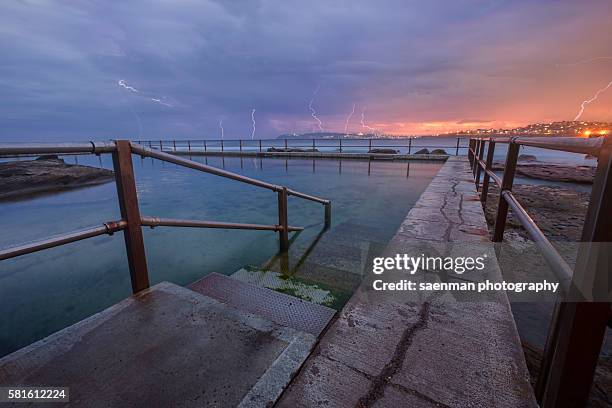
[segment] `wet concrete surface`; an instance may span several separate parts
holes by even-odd
[[[0,359],[0,386],[45,386],[70,387],[70,405],[93,407],[165,407],[174,406],[189,407],[266,406],[273,403],[312,349],[316,338],[311,334],[285,327],[250,313],[240,311],[214,299],[169,283],[162,283],[127,299],[108,309],[36,343]]]

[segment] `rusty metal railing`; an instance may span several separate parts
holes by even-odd
[[[542,407],[581,407],[586,406],[606,328],[612,320],[610,303],[606,301],[588,301],[577,287],[579,281],[581,287],[595,287],[600,281],[609,282],[611,272],[606,253],[592,249],[592,243],[612,242],[612,137],[585,139],[562,137],[503,137],[505,138],[469,139],[468,157],[482,204],[486,206],[490,179],[499,187],[500,191],[492,241],[502,242],[509,208],[535,243],[557,279],[568,301],[562,300],[557,302],[550,327],[536,388],[536,397]],[[583,243],[580,248],[575,268],[570,267],[517,199],[512,192],[520,145],[590,155],[598,158],[598,163],[581,239]],[[508,144],[503,177],[498,177],[493,170],[493,158],[496,144]],[[483,174],[482,186],[479,180]]]
[[[82,240],[102,235],[110,235],[123,230],[133,291],[135,293],[149,287],[149,282],[142,230],[143,225],[153,228],[162,226],[177,227],[239,229],[270,231],[278,232],[280,251],[285,253],[289,246],[289,232],[301,231],[303,228],[288,225],[287,199],[290,195],[324,205],[324,228],[329,228],[331,224],[331,201],[289,189],[285,187],[269,183],[151,149],[126,140],[120,140],[110,143],[90,142],[84,143],[44,144],[0,144],[0,156],[14,155],[61,154],[112,154],[116,183],[122,220],[108,222],[100,225],[0,250],[0,260],[4,260]],[[278,194],[278,224],[270,225],[222,222],[202,220],[169,219],[141,215],[138,202],[131,154],[154,158],[273,191]]]
[[[297,138],[293,139],[224,139],[214,140],[210,139],[194,140],[148,140],[138,141],[139,144],[158,151],[195,153],[199,152],[210,153],[219,152],[223,153],[232,152],[244,152],[249,151],[263,153],[268,148],[292,148],[309,149],[309,151],[315,151],[320,148],[334,148],[340,153],[348,149],[355,148],[371,150],[377,148],[398,148],[407,149],[407,153],[411,154],[413,149],[432,148],[445,148],[457,155],[462,151],[470,148],[460,141],[468,139],[464,137],[456,137],[456,142],[448,145],[416,144],[412,141],[420,139],[409,137],[399,137],[397,138],[339,138],[335,139],[327,138],[301,139]]]

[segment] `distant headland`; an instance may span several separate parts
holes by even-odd
[[[468,129],[459,131],[442,133],[431,135],[418,135],[414,134],[398,135],[393,135],[375,132],[362,133],[328,132],[286,133],[279,135],[276,139],[349,139],[408,138],[432,136],[445,137],[470,137],[479,136],[502,135],[512,136],[516,135],[527,136],[564,136],[587,137],[595,137],[605,135],[612,133],[612,123],[608,122],[566,121],[560,121],[556,122],[546,122],[530,124],[522,127],[493,129],[489,128]]]

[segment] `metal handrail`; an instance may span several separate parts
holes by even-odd
[[[239,223],[223,222],[200,220],[189,220],[142,216],[141,221],[141,226],[148,226],[152,228],[160,226],[182,227],[201,228],[237,229],[262,230],[273,231],[277,232],[283,230],[283,226],[278,224],[274,225],[268,225],[244,223]],[[301,231],[305,229],[302,227],[288,226],[287,228],[289,232]]]
[[[597,156],[605,140],[604,136],[593,138],[563,137],[536,137],[517,136],[513,137],[506,137],[494,138],[495,143],[501,143],[505,144],[514,143],[519,145],[573,153],[585,154]],[[471,140],[481,140],[488,141],[493,138],[475,138]]]
[[[90,154],[113,153],[116,149],[115,144],[110,142],[101,142],[89,141],[91,142],[75,143],[38,144],[30,143],[4,143],[0,144],[0,155],[25,155],[48,154],[75,154],[75,153]]]
[[[230,179],[259,187],[268,189],[277,192],[281,191],[284,187],[244,176],[242,175],[190,160],[139,145],[135,143],[131,143],[132,152],[139,155],[153,158],[201,171]],[[293,190],[287,188],[287,194],[300,198],[316,202],[325,205],[329,205],[332,201],[325,199],[310,195]]]
[[[480,171],[485,170],[481,192],[481,201],[485,206],[488,189],[489,177],[501,188],[493,237],[494,242],[502,241],[509,207],[534,241],[559,282],[562,292],[577,295],[577,299],[563,300],[557,303],[550,326],[536,387],[536,396],[539,404],[544,408],[562,406],[583,406],[587,401],[604,336],[606,326],[612,327],[612,309],[609,300],[580,303],[575,301],[581,297],[575,282],[585,279],[594,285],[609,281],[610,269],[606,251],[591,250],[591,245],[580,248],[574,271],[511,192],[518,159],[520,145],[590,155],[598,158],[598,164],[582,233],[581,242],[612,242],[612,234],[608,220],[612,205],[612,138],[601,137],[589,139],[560,137],[551,138],[531,137],[514,137],[510,138],[487,138],[469,139],[468,159],[473,171],[477,190],[480,186]],[[493,156],[496,143],[508,143],[506,162],[501,180],[492,170]],[[482,159],[486,143],[489,145],[485,163]],[[571,383],[573,387],[565,387],[561,385]]]
[[[264,230],[279,232],[280,251],[287,251],[289,244],[288,232],[303,231],[302,227],[289,226],[287,212],[287,199],[289,195],[323,204],[325,209],[324,216],[325,229],[331,225],[331,201],[289,189],[285,187],[269,183],[179,157],[160,151],[144,147],[126,140],[119,140],[111,143],[101,142],[46,144],[0,144],[0,155],[71,154],[93,154],[112,153],[117,188],[122,217],[120,221],[109,222],[97,227],[71,232],[45,239],[0,250],[0,261],[77,241],[105,234],[111,235],[118,230],[124,230],[133,289],[135,293],[149,286],[141,227],[146,226],[152,227],[163,226],[205,228]],[[138,204],[131,155],[136,154],[157,159],[270,190],[278,193],[278,224],[271,225],[195,220],[188,220],[141,216]]]
[[[150,148],[160,151],[184,152],[197,153],[203,148],[203,153],[234,152],[237,147],[241,153],[246,149],[250,150],[254,147],[262,154],[264,148],[303,148],[315,150],[319,147],[331,148],[336,147],[340,153],[347,148],[407,148],[410,155],[412,149],[425,148],[438,148],[453,149],[458,156],[460,150],[468,149],[468,146],[462,146],[460,141],[468,138],[462,136],[458,136],[455,144],[442,146],[430,144],[420,144],[420,137],[370,138],[334,138],[256,139],[199,139],[179,140],[175,139],[165,140],[148,140],[136,141],[142,145],[147,144]],[[331,145],[317,146],[317,142],[335,142],[335,146]],[[379,144],[380,141],[396,141],[392,144]],[[361,144],[350,144],[357,141]]]
[[[24,244],[17,246],[6,248],[0,250],[0,260],[4,260],[39,251],[86,239],[102,235],[111,235],[115,232],[123,230],[127,225],[126,221],[120,220],[103,223],[101,226],[92,227],[62,234],[57,236]]]
[[[211,174],[231,179],[259,187],[268,189],[277,192],[281,190],[281,186],[254,179],[235,173],[231,172],[190,160],[182,158],[178,156],[156,150],[139,145],[135,143],[130,143],[132,152],[141,156],[154,158],[182,166],[190,168]]]

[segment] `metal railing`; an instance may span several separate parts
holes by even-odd
[[[470,139],[468,157],[482,203],[485,207],[491,179],[500,190],[492,241],[502,242],[509,208],[535,243],[557,279],[566,297],[556,303],[536,387],[536,398],[542,407],[585,407],[588,398],[606,329],[610,324],[612,315],[609,301],[588,301],[577,286],[593,288],[602,282],[609,282],[611,272],[607,254],[594,248],[594,244],[612,241],[612,137],[603,137],[588,139],[561,137],[508,137],[503,138]],[[598,158],[598,162],[575,268],[568,265],[512,192],[520,145],[590,155]],[[501,179],[493,170],[493,160],[496,144],[508,144],[504,170]],[[481,173],[484,177],[480,185]]]
[[[367,152],[378,148],[392,148],[405,149],[409,155],[415,149],[431,148],[436,149],[452,149],[455,155],[459,155],[460,151],[468,149],[468,146],[460,144],[462,140],[467,140],[467,138],[457,137],[455,143],[447,145],[418,144],[419,138],[405,137],[407,138],[377,138],[373,139],[357,138],[340,138],[336,139],[326,138],[304,139],[224,139],[214,140],[210,139],[192,140],[145,140],[136,142],[142,145],[158,151],[179,152],[189,152],[193,153],[202,152],[206,153],[221,152],[267,152],[267,148],[286,149],[295,148],[313,152],[319,149],[334,149],[338,152],[358,148]]]
[[[95,142],[45,145],[31,144],[0,144],[0,155],[77,154],[112,154],[114,170],[121,216],[121,220],[107,222],[102,225],[63,234],[33,242],[0,250],[0,261],[82,240],[102,235],[110,235],[123,230],[133,293],[149,288],[149,282],[142,230],[142,226],[155,227],[161,226],[182,227],[261,230],[278,232],[280,251],[285,253],[289,246],[289,232],[304,230],[303,228],[288,225],[287,196],[294,196],[324,205],[324,228],[329,228],[331,224],[331,201],[296,191],[286,187],[269,183],[182,158],[163,152],[154,150],[126,140],[120,140],[110,143]],[[132,160],[132,154],[153,158],[273,191],[278,194],[278,224],[270,225],[194,220],[172,219],[145,216],[140,214]]]

